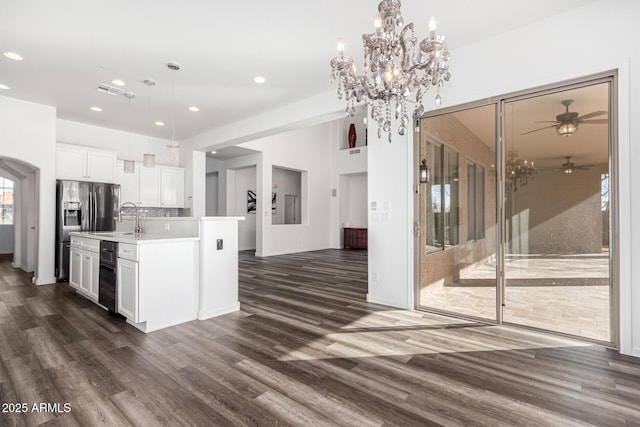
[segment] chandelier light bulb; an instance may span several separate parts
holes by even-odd
[[[377,14],[375,19],[374,22],[374,26],[376,30],[377,31],[381,30],[382,26],[382,19],[380,14]]]
[[[429,18],[428,29],[430,33],[435,33],[437,25],[437,22],[434,16],[431,16],[430,20]]]
[[[337,49],[339,53],[343,53],[345,47],[344,42],[342,38],[339,38],[337,44]]]

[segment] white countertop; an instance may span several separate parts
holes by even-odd
[[[71,232],[70,235],[101,240],[107,240],[122,243],[141,244],[153,242],[160,242],[165,241],[169,242],[186,241],[197,241],[201,239],[197,236],[186,236],[163,234],[144,233],[139,236],[135,236],[133,232],[120,232],[117,231],[113,232]]]

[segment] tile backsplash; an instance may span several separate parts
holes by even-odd
[[[172,208],[150,207],[138,207],[139,213],[141,218],[168,217],[191,217],[191,212],[189,208]],[[122,216],[125,218],[131,218],[135,217],[136,212],[136,208],[130,207],[122,207]]]

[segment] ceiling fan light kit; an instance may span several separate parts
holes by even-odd
[[[331,81],[338,80],[337,95],[339,99],[345,98],[347,102],[346,115],[352,117],[355,113],[354,103],[366,100],[369,106],[371,118],[377,122],[379,139],[383,131],[388,133],[389,142],[391,142],[391,122],[393,114],[399,122],[397,133],[404,136],[409,126],[408,103],[416,103],[412,113],[415,121],[424,113],[422,98],[425,92],[432,86],[436,87],[435,105],[440,106],[442,101],[439,90],[450,79],[449,64],[450,55],[444,36],[436,34],[436,21],[432,16],[428,25],[429,32],[427,37],[419,42],[415,35],[413,22],[405,25],[400,10],[401,4],[400,0],[384,0],[379,3],[377,16],[374,22],[375,32],[362,35],[364,47],[364,58],[363,75],[357,75],[354,60],[344,54],[344,42],[339,38],[338,45],[338,55],[331,60],[332,74]]]
[[[576,166],[571,160],[572,156],[565,156],[566,161],[561,164],[562,168],[558,170],[566,174],[571,174],[576,170],[587,170],[595,166],[596,165],[586,165]]]
[[[576,133],[579,129],[579,125],[584,124],[608,124],[608,119],[604,119],[586,120],[595,117],[608,114],[608,111],[596,111],[580,116],[578,112],[573,112],[569,111],[569,106],[575,101],[571,100],[564,100],[560,103],[565,106],[565,112],[557,115],[555,121],[540,121],[536,123],[553,123],[552,125],[519,134],[522,136],[547,129],[554,128],[559,136],[568,137]]]

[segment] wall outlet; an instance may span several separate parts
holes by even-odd
[[[377,272],[373,272],[372,276],[372,280],[375,282],[377,282],[379,279],[379,273]]]
[[[217,250],[222,250],[223,248],[223,239],[217,239]]]
[[[164,225],[164,229],[168,231],[170,230],[170,223],[165,223]]]

